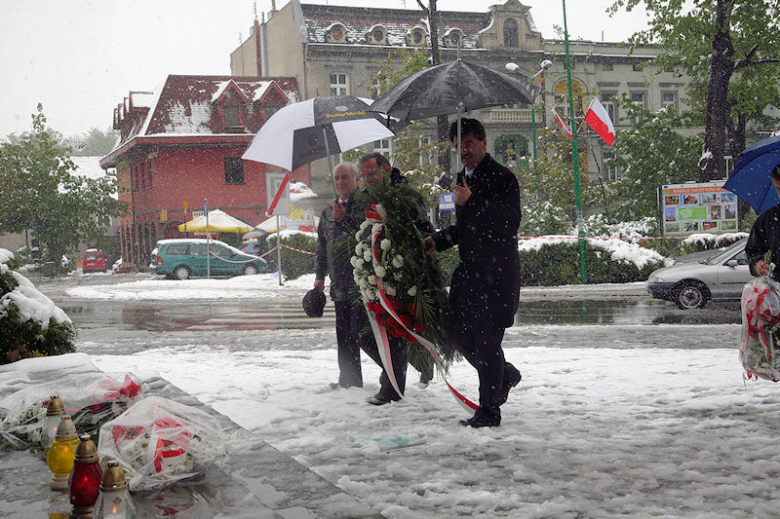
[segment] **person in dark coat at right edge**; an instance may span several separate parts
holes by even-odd
[[[457,122],[450,127],[450,139],[459,151],[465,169],[458,173],[457,184],[453,189],[456,206],[456,224],[435,233],[424,241],[426,249],[442,251],[455,245],[459,245],[459,263],[453,275],[450,290],[450,298],[453,314],[453,325],[450,333],[453,344],[477,370],[479,379],[479,408],[471,419],[461,421],[462,425],[473,427],[491,427],[501,425],[500,406],[507,400],[509,392],[522,379],[519,370],[505,360],[501,345],[505,328],[512,326],[519,302],[520,264],[516,236],[521,217],[519,186],[515,175],[486,153],[487,143],[484,127],[476,119],[461,119],[461,142],[457,143]]]
[[[780,203],[760,214],[752,227],[745,249],[749,264],[751,273],[755,276],[771,275],[774,280],[780,281],[780,235]],[[780,197],[780,165],[774,167],[770,174],[770,178],[774,188]],[[767,251],[771,251],[771,263],[775,265],[774,270],[764,260],[764,256]]]

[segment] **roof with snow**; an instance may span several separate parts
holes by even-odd
[[[358,44],[365,45],[377,41],[371,39],[371,32],[376,28],[384,28],[386,35],[385,46],[406,46],[406,37],[414,27],[422,27],[428,35],[427,22],[421,10],[403,9],[366,8],[328,5],[300,4],[305,19],[309,43],[323,43],[344,44],[334,42],[326,35],[337,24],[342,24],[346,29],[346,44]],[[452,11],[439,11],[440,19],[439,31],[440,45],[449,46],[442,38],[454,29],[462,31],[462,49],[477,49],[478,33],[490,25],[492,18],[491,13],[456,12]]]
[[[242,128],[226,130],[220,111],[221,104],[256,104],[283,105],[299,100],[297,80],[290,77],[268,78],[253,77],[169,75],[163,85],[154,92],[131,92],[114,111],[114,128],[121,131],[120,145],[135,137],[145,137],[157,135],[193,134],[210,135],[237,133],[255,133],[262,123],[261,111],[254,107],[241,111]]]

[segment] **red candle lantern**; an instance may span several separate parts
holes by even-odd
[[[76,450],[74,466],[69,478],[70,496],[70,502],[73,506],[71,518],[91,518],[93,507],[98,497],[100,484],[104,473],[100,467],[97,449],[89,434],[82,434],[80,438],[80,442]]]

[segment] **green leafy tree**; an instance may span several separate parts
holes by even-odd
[[[69,138],[63,143],[72,148],[78,155],[95,156],[104,156],[109,154],[113,149],[117,140],[118,133],[109,127],[104,131],[96,127],[92,127],[87,133]]]
[[[699,180],[704,181],[725,177],[724,160],[727,131],[731,131],[732,156],[744,149],[746,122],[762,117],[767,106],[778,106],[778,81],[780,77],[780,33],[776,30],[780,22],[780,9],[776,0],[616,0],[610,9],[613,13],[622,8],[629,11],[642,4],[649,14],[648,29],[637,33],[630,39],[633,44],[657,43],[664,49],[655,61],[664,71],[682,71],[692,78],[689,91],[691,102],[698,105],[694,111],[705,122],[704,152],[701,156]]]
[[[20,233],[29,228],[43,246],[44,259],[58,261],[64,255],[76,252],[82,242],[100,243],[105,240],[104,229],[100,224],[114,216],[118,216],[125,206],[113,197],[118,191],[118,181],[115,175],[108,174],[100,179],[91,179],[75,174],[76,167],[69,157],[73,150],[63,146],[46,131],[43,109],[39,103],[38,113],[33,115],[33,131],[22,136],[17,143],[5,142],[0,145],[0,234]]]
[[[557,126],[537,129],[537,143],[538,157],[536,161],[530,161],[526,167],[520,168],[518,175],[520,186],[524,193],[534,193],[534,199],[539,209],[547,207],[544,212],[558,215],[561,209],[569,216],[571,222],[574,222],[576,212],[572,150],[571,140]],[[581,177],[581,189],[584,205],[588,207],[593,201],[593,191],[588,175]],[[579,153],[580,171],[587,171],[586,154]],[[524,219],[529,216],[524,213]],[[554,227],[558,225],[551,222]]]
[[[664,110],[654,113],[636,105],[625,95],[618,103],[626,118],[638,121],[631,130],[619,132],[613,145],[615,157],[611,165],[617,167],[622,173],[621,179],[610,183],[606,188],[604,199],[616,218],[624,220],[636,220],[644,217],[656,217],[658,209],[657,189],[660,185],[698,180],[697,164],[703,142],[700,136],[685,137],[674,129],[684,125],[683,119],[672,111]]]

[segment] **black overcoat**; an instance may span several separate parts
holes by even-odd
[[[519,185],[513,173],[488,155],[476,166],[471,178],[467,182],[472,194],[463,206],[456,206],[456,224],[435,233],[433,237],[437,250],[441,251],[455,245],[459,246],[459,263],[453,275],[450,291],[450,300],[454,316],[456,329],[467,330],[476,324],[506,328],[512,326],[519,301],[520,277],[520,265],[516,235],[521,216]],[[458,173],[458,184],[463,185],[464,171]]]
[[[324,279],[326,273],[330,278],[330,295],[333,302],[344,301],[349,301],[352,288],[355,284],[353,277],[353,269],[349,261],[353,251],[349,246],[350,238],[356,231],[363,218],[363,211],[356,199],[351,195],[345,206],[346,218],[340,222],[334,219],[332,215],[333,207],[337,200],[336,198],[322,211],[318,228],[318,238],[315,259],[315,279]]]
[[[773,279],[780,280],[780,203],[760,214],[754,223],[745,247],[745,251],[748,259],[751,273],[756,276],[755,266],[758,261],[763,259],[766,252],[771,251],[771,262],[777,265],[772,274]]]

